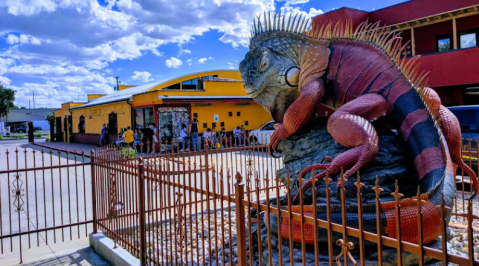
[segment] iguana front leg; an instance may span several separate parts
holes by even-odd
[[[319,107],[324,94],[323,80],[318,78],[311,81],[302,87],[300,96],[287,110],[284,117],[283,122],[277,125],[275,130],[270,139],[270,150],[276,150],[278,144],[283,140],[292,135],[302,128],[314,115]]]
[[[370,121],[380,117],[387,112],[387,103],[383,96],[376,94],[366,94],[348,103],[341,107],[329,118],[327,126],[328,131],[337,142],[341,145],[351,149],[344,152],[332,159],[328,156],[327,160],[332,162],[329,164],[320,164],[308,166],[305,170],[300,173],[300,176],[304,176],[308,172],[315,170],[325,170],[318,174],[314,178],[319,179],[324,177],[327,173],[331,174],[339,172],[343,167],[346,171],[343,176],[348,179],[352,174],[356,172],[364,165],[376,157],[378,150],[378,138],[377,133]],[[303,190],[308,188],[312,184],[311,179],[303,184]],[[298,200],[298,195],[294,198],[294,202]]]

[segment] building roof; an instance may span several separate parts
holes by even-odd
[[[6,116],[6,122],[18,122],[35,121],[39,121],[46,120],[47,116],[47,115],[52,114],[55,109],[56,108],[40,108],[38,109],[17,109],[9,110],[8,114]]]
[[[144,93],[154,88],[173,81],[178,80],[179,83],[182,78],[195,75],[200,75],[204,73],[212,72],[227,71],[236,71],[238,70],[224,69],[222,70],[214,70],[191,73],[177,77],[157,82],[142,85],[129,88],[114,92],[105,96],[94,99],[87,103],[83,105],[75,107],[69,109],[79,109],[83,108],[117,102],[125,101],[132,98],[135,95]],[[217,81],[235,81],[237,80],[222,78],[217,78]]]
[[[70,108],[73,109],[78,109],[82,108],[110,103],[116,102],[125,101],[129,99],[134,95],[142,93],[147,91],[163,83],[164,82],[154,82],[156,83],[151,83],[117,91],[102,97],[94,99],[87,103],[83,105]]]

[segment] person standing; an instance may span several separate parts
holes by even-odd
[[[192,143],[192,151],[194,146],[195,147],[196,147],[195,151],[197,151],[200,149],[199,142],[200,141],[198,131],[198,119],[195,117],[189,127],[189,135],[191,139]]]
[[[189,151],[188,146],[188,130],[186,124],[183,123],[182,126],[181,132],[180,132],[182,140],[182,149],[180,150],[181,152],[185,151],[187,152]]]
[[[134,133],[131,129],[130,126],[128,126],[126,131],[125,131],[123,136],[124,140],[124,141],[128,146],[132,147],[134,143]]]
[[[153,137],[154,133],[153,129],[151,127],[147,127],[142,129],[142,133],[143,137],[142,139],[143,149],[142,153],[145,154],[152,152]]]
[[[100,139],[100,147],[104,146],[106,144],[107,140],[107,130],[106,123],[104,123],[102,129],[101,128]]]

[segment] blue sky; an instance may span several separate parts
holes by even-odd
[[[237,69],[247,50],[249,30],[254,15],[264,10],[278,12],[301,12],[313,16],[344,6],[369,11],[400,3],[405,0],[286,0],[280,1],[262,0],[67,0],[1,0],[0,5],[0,83],[17,91],[15,105],[27,107],[34,91],[36,107],[59,107],[61,103],[69,101],[85,101],[88,93],[111,93],[116,82],[114,77],[119,76],[122,84],[137,85],[159,81],[194,72],[216,69]]]

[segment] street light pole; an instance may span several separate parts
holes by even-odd
[[[119,76],[115,77],[117,82],[117,85],[116,90],[119,91],[119,77],[117,77]]]

